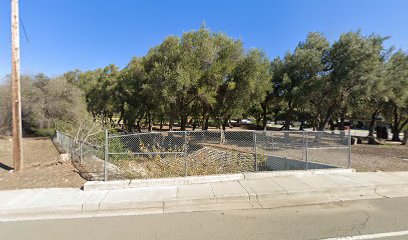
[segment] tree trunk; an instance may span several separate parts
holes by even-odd
[[[262,108],[263,120],[263,127],[262,125],[263,130],[267,130],[267,106],[266,102],[265,102],[261,104]]]
[[[258,127],[261,120],[261,118],[257,118],[256,121],[256,126]]]
[[[163,128],[163,117],[161,117],[160,120],[160,130],[164,129]]]
[[[284,130],[290,130],[290,126],[291,118],[292,110],[290,109],[288,109],[287,114],[286,112],[285,119]]]
[[[371,119],[369,127],[369,132],[368,136],[370,137],[374,137],[374,130],[375,120],[378,113],[378,110],[377,110],[371,115]]]
[[[115,123],[113,119],[113,116],[109,116],[109,123],[111,127],[116,127]]]
[[[302,121],[301,119],[300,124],[299,130],[302,131],[304,130],[304,125],[305,121],[303,119]]]
[[[202,124],[201,128],[202,130],[206,130],[206,124],[205,124],[207,116],[207,112],[205,111],[203,111],[202,114]]]
[[[392,139],[392,141],[400,141],[399,132],[400,134],[399,124],[400,122],[398,118],[399,117],[398,115],[398,111],[397,107],[394,107],[394,119],[392,129],[393,134]]]
[[[334,106],[331,106],[326,113],[325,117],[324,117],[323,121],[319,121],[318,128],[317,130],[320,131],[324,131],[332,116],[334,112],[335,108]]]
[[[342,115],[340,119],[339,128],[339,130],[344,130],[345,126],[344,121],[345,123],[345,117]]]
[[[206,117],[204,122],[203,125],[203,130],[208,130],[209,124],[208,126],[209,116],[208,114],[207,117]]]
[[[180,129],[181,131],[185,131],[186,130],[187,120],[187,116],[184,114],[180,114]]]
[[[226,129],[227,124],[228,126],[228,121],[226,120],[224,120],[222,126],[222,130],[225,131]]]
[[[145,112],[143,112],[139,119],[137,121],[137,126],[136,124],[138,131],[138,132],[142,132],[141,123],[141,122],[143,119],[145,115]]]
[[[285,118],[284,129],[285,130],[290,130],[290,118],[288,113]]]
[[[194,131],[196,129],[197,123],[196,119],[193,120],[192,129]]]
[[[120,114],[119,119],[117,122],[117,125],[119,125],[123,118],[124,110],[124,109],[122,106]],[[124,125],[123,123],[122,125]]]
[[[138,131],[138,132],[142,132],[140,124],[141,120],[141,117],[137,122],[136,126]]]
[[[223,125],[220,121],[219,125],[220,131],[220,144],[224,144],[225,142],[225,128],[224,123]]]
[[[333,119],[330,119],[329,122],[329,126],[331,131],[334,132],[335,128],[335,124],[333,123]],[[342,130],[341,126],[340,128],[339,126],[339,130]]]
[[[173,116],[171,113],[169,116],[169,131],[173,131],[173,127],[174,121]]]
[[[153,127],[152,122],[152,117],[150,111],[148,114],[148,131],[151,132]]]

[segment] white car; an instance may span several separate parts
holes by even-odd
[[[267,121],[267,127],[272,127],[277,126],[273,123],[275,122]]]
[[[239,123],[246,125],[250,124],[253,122],[249,119],[243,119],[239,121],[241,122]]]

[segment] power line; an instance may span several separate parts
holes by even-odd
[[[30,41],[26,32],[26,30],[22,19],[20,17],[19,19],[21,23],[21,27],[22,25],[24,35],[27,41],[30,42]]]

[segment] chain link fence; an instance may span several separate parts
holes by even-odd
[[[69,156],[76,167],[79,171],[82,177],[88,180],[105,180],[105,149],[102,142],[92,143],[94,142],[80,140],[76,137],[70,135],[59,131],[56,131],[53,141],[59,145],[65,153],[69,154]]]
[[[351,163],[350,148],[350,134],[346,132],[335,133],[319,132],[285,131],[171,131],[169,132],[155,132],[120,135],[106,135],[106,154],[107,166],[111,164],[116,167],[107,167],[106,178],[112,179],[135,178],[153,178],[218,174],[261,171],[299,170],[331,168],[349,168]]]
[[[351,137],[349,132],[285,131],[178,131],[152,132],[129,134],[110,134],[106,130],[104,143],[94,144],[82,142],[69,135],[57,132],[55,139],[71,156],[84,173],[91,175],[90,180],[133,179],[138,179],[206,175],[247,172],[266,171],[299,170],[334,168],[351,168]]]

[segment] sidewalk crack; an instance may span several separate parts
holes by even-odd
[[[273,177],[269,178],[266,179],[274,183],[284,190],[284,192],[288,193],[290,192],[286,189],[276,181],[273,179]]]
[[[215,198],[215,194],[211,183],[209,184],[214,198]]]
[[[102,211],[100,209],[100,206],[101,204],[109,193],[111,191],[107,191],[107,192],[104,196],[100,201],[98,204],[98,211]]]
[[[307,183],[300,178],[296,176],[294,177],[303,183],[308,186],[312,189],[316,189],[316,188]],[[319,189],[318,187],[317,189]]]
[[[250,194],[247,190],[238,179],[237,181],[244,190],[248,195],[248,201],[251,205],[252,206],[251,202],[250,201]]]
[[[375,194],[384,198],[391,198],[385,195],[383,195],[377,192],[377,188],[375,186],[374,188],[374,192]]]

